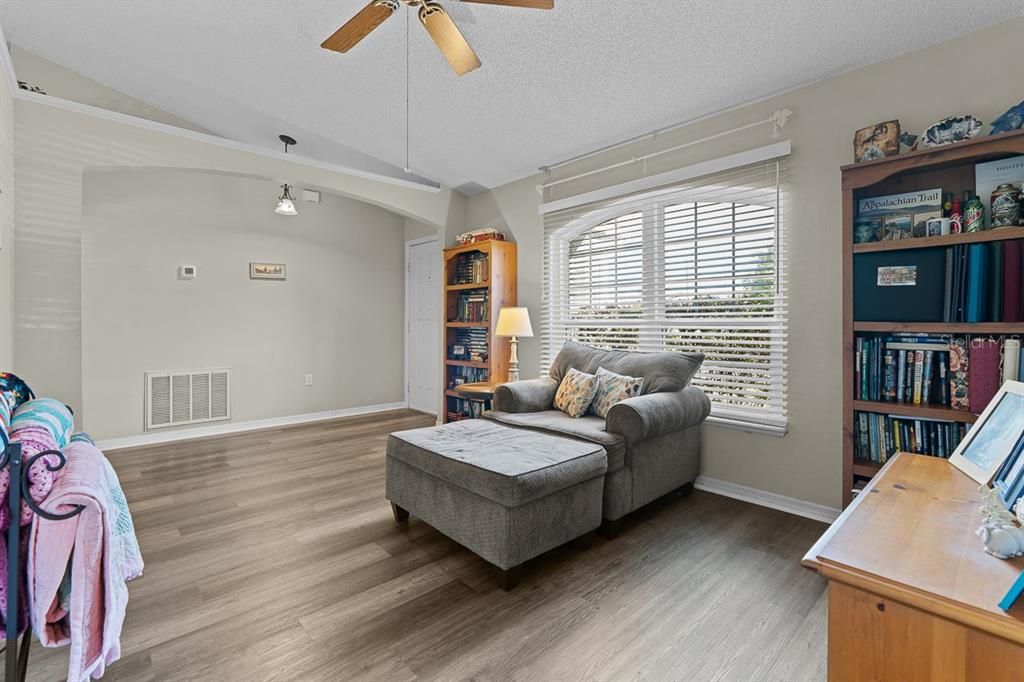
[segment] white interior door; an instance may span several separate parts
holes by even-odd
[[[407,317],[407,379],[408,403],[410,408],[436,415],[440,402],[440,356],[442,287],[441,280],[441,256],[438,240],[412,242],[408,244],[407,293],[406,303]]]

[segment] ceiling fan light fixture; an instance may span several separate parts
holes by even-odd
[[[294,204],[294,198],[291,194],[291,186],[287,184],[282,184],[282,194],[279,198],[278,204],[274,212],[279,215],[294,216],[298,214]]]

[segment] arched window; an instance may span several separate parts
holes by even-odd
[[[702,352],[706,360],[692,382],[706,392],[713,403],[713,420],[776,433],[786,432],[786,358],[785,249],[782,189],[784,161],[772,160],[767,168],[764,164],[700,182],[546,216],[546,259],[543,362],[546,366],[568,338],[600,347],[626,350]]]

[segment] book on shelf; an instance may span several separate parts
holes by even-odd
[[[458,322],[485,322],[489,321],[489,296],[486,290],[466,292],[460,294],[457,299],[455,310],[456,319],[451,321]]]
[[[966,335],[914,334],[861,334],[854,338],[854,400],[901,403],[906,405],[949,407],[955,410],[980,412],[1005,380],[1024,378],[1024,357],[1019,339],[1009,336],[970,337]]]
[[[899,451],[945,458],[950,457],[967,432],[968,424],[941,420],[906,417],[872,412],[858,411],[854,419],[854,457],[858,460],[882,464]]]
[[[888,241],[927,236],[927,224],[929,220],[942,217],[943,192],[941,188],[866,198],[858,200],[857,209],[858,228],[854,235],[855,243],[874,241]]]
[[[954,245],[943,249],[926,248],[874,253],[854,254],[854,317],[861,321],[954,322],[1023,322],[1024,317],[1024,243],[1020,239]]]
[[[944,286],[944,301],[943,322],[1024,322],[1024,281],[1022,277],[1022,267],[1024,259],[1024,243],[1020,240],[1005,240],[988,243],[962,244],[946,248],[946,278]]]
[[[471,401],[461,398],[453,398],[449,400],[447,415],[448,421],[456,421],[466,419],[472,419],[475,415],[473,405]]]
[[[993,338],[972,338],[969,343],[968,356],[968,399],[969,405],[974,411],[979,412],[988,404],[995,395],[1002,382],[1000,363],[1003,343]]]
[[[454,390],[459,386],[463,384],[485,382],[488,380],[489,373],[488,369],[471,367],[455,366],[449,371],[447,389]]]
[[[488,254],[480,252],[470,252],[457,255],[455,258],[453,279],[450,284],[457,285],[483,283],[489,280],[489,259]]]

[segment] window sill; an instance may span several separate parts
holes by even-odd
[[[712,414],[706,419],[706,423],[725,428],[742,431],[759,435],[766,435],[776,437],[784,437],[787,433],[788,427],[788,423],[782,426],[771,424],[765,424],[746,421],[738,418],[714,414],[714,410],[712,410]]]

